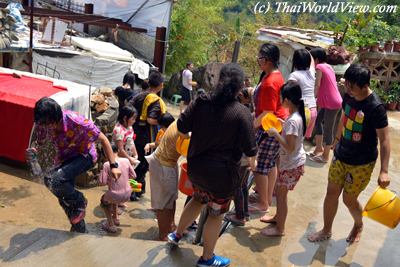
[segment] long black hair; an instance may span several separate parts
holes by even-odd
[[[119,111],[118,117],[117,119],[119,123],[123,125],[125,122],[124,120],[126,116],[127,120],[128,119],[138,114],[136,108],[129,104],[125,104]]]
[[[327,55],[325,49],[324,49],[320,47],[317,47],[312,49],[311,48],[310,52],[314,59],[318,59],[319,63],[325,63],[327,59]]]
[[[132,90],[134,89],[135,79],[135,74],[131,71],[130,70],[124,75],[123,80],[123,85],[128,84],[129,84],[129,85]]]
[[[265,43],[260,47],[259,54],[263,57],[267,59],[272,62],[275,68],[278,68],[279,64],[280,55],[280,51],[278,47],[276,45],[269,43]]]
[[[212,99],[215,103],[224,105],[230,102],[235,101],[239,91],[244,87],[244,73],[242,69],[238,64],[234,63],[230,63],[223,66],[220,72],[219,80],[216,89],[212,95]]]
[[[294,51],[293,59],[292,72],[296,70],[307,70],[310,68],[311,60],[311,56],[309,52],[305,49],[298,49]]]
[[[62,109],[60,105],[54,100],[50,98],[46,97],[42,98],[36,102],[34,109],[34,122],[39,124],[43,124],[45,125],[53,123],[57,123],[61,121],[63,117]]]
[[[281,94],[282,100],[287,99],[294,104],[297,108],[299,113],[300,113],[303,123],[303,136],[305,135],[306,129],[307,128],[306,124],[305,107],[304,102],[302,98],[302,94],[301,87],[296,83],[291,82],[289,83],[285,83],[282,87],[280,92]]]

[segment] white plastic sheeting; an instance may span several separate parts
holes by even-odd
[[[105,86],[114,88],[120,85],[126,72],[130,70],[131,66],[131,62],[126,62],[106,59],[95,57],[90,54],[72,55],[69,57],[64,57],[53,55],[51,56],[45,55],[34,49],[33,56],[33,71],[38,73],[45,74],[44,67],[47,63],[48,69],[55,68],[60,75],[60,79],[71,81],[96,87],[100,87]]]
[[[132,54],[128,51],[122,49],[112,43],[99,41],[91,39],[78,37],[71,37],[71,43],[75,46],[85,50],[89,51],[95,55],[107,59],[118,60],[131,62],[134,58]]]

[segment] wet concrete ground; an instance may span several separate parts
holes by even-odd
[[[165,245],[160,242],[140,241],[154,239],[157,235],[157,225],[152,212],[147,210],[150,206],[149,193],[139,202],[130,202],[127,211],[121,217],[120,231],[111,238],[98,239],[107,234],[100,230],[99,223],[105,217],[99,206],[99,200],[106,187],[98,187],[82,190],[89,200],[88,210],[86,218],[90,235],[72,235],[47,229],[69,230],[69,225],[55,197],[51,195],[43,185],[31,181],[26,171],[0,164],[0,246],[0,265],[25,266],[33,266],[29,263],[43,262],[40,266],[52,266],[45,264],[47,259],[54,264],[54,259],[50,261],[50,255],[59,253],[63,260],[62,266],[122,266],[117,261],[108,261],[107,252],[114,243],[117,257],[138,258],[129,266],[189,266],[182,263],[194,262],[201,251],[197,246],[187,245],[183,248],[181,256],[171,256],[168,251],[164,251]],[[306,241],[307,234],[322,227],[322,206],[326,190],[328,166],[307,162],[305,173],[293,192],[289,193],[289,211],[286,229],[286,236],[281,238],[269,238],[262,236],[259,232],[266,224],[259,222],[257,215],[244,227],[232,227],[222,236],[217,244],[216,253],[232,258],[232,266],[400,266],[400,226],[392,230],[367,218],[364,219],[364,231],[360,242],[349,247],[345,240],[352,226],[352,219],[345,206],[340,203],[333,230],[333,235],[331,240],[316,244]],[[69,242],[60,242],[50,246],[43,245],[31,253],[23,253],[13,261],[5,261],[5,252],[16,245],[12,242],[22,233],[31,233],[39,230],[45,235],[49,235],[50,240],[56,236],[61,239],[67,234]],[[391,189],[400,193],[400,113],[390,113],[390,134],[392,145],[392,151],[390,163]],[[86,244],[80,248],[90,253],[107,253],[100,258],[105,260],[92,260],[80,265],[80,258],[68,257],[68,251],[73,252],[73,244],[79,247],[81,243]],[[360,197],[361,204],[365,204],[377,186],[376,181],[380,166],[378,159],[370,184]],[[181,194],[178,202],[176,219],[179,219],[185,197]],[[157,261],[149,261],[151,254],[158,255]],[[142,246],[139,256],[133,247]],[[130,253],[120,252],[125,247]],[[1,234],[6,227],[8,234]],[[143,251],[148,251],[147,256],[143,256]],[[171,257],[175,257],[173,261],[167,259]],[[271,213],[276,212],[273,206]],[[98,249],[103,246],[108,249]],[[184,255],[182,261],[178,260]],[[108,257],[113,257],[112,252]]]

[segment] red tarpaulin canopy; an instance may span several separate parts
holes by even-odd
[[[30,135],[33,124],[33,109],[37,100],[43,97],[48,97],[60,92],[68,89],[58,86],[54,86],[52,81],[50,81],[24,76],[17,77],[11,74],[0,73],[0,157],[4,157],[21,162],[25,162],[25,149],[28,148]]]

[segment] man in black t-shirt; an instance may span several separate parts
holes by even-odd
[[[370,80],[370,71],[364,66],[360,64],[352,64],[346,71],[344,76],[347,91],[342,102],[343,113],[334,144],[334,156],[329,170],[327,191],[324,203],[324,226],[321,231],[311,234],[308,238],[312,243],[330,238],[333,221],[337,211],[339,197],[343,190],[343,200],[354,220],[354,225],[346,240],[350,243],[359,241],[363,227],[362,216],[362,208],[357,198],[360,193],[365,189],[368,184],[378,156],[378,138],[380,143],[380,149],[381,167],[377,183],[383,188],[387,187],[390,182],[388,171],[390,148],[388,121],[385,108],[378,96],[369,88]]]
[[[136,196],[140,197],[145,191],[145,184],[146,186],[145,176],[148,170],[148,163],[145,158],[144,146],[148,143],[154,142],[158,131],[158,120],[166,111],[166,106],[162,99],[157,95],[163,88],[164,79],[159,71],[152,71],[149,76],[149,84],[150,88],[138,94],[129,101],[138,111],[138,115],[133,127],[136,136],[135,143],[140,163],[135,169],[136,175],[136,180],[142,184],[142,191],[131,195],[131,200],[133,201],[137,200]]]

